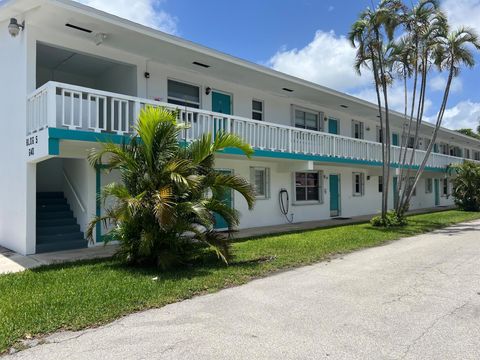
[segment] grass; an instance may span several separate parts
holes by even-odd
[[[368,224],[350,225],[239,241],[233,244],[235,259],[228,267],[210,259],[189,268],[163,273],[153,269],[136,269],[126,267],[114,260],[97,260],[47,266],[19,273],[0,276],[0,354],[22,339],[63,329],[77,330],[83,328],[103,324],[123,315],[148,308],[158,307],[203,293],[213,292],[226,287],[242,284],[254,278],[266,275],[274,271],[321,261],[336,254],[349,252],[362,248],[374,246],[393,240],[437,229],[456,223],[480,218],[480,214],[454,210],[443,212],[411,216],[408,227],[393,229],[382,229],[374,228]]]

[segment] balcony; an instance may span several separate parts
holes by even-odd
[[[175,105],[55,82],[48,82],[28,97],[27,137],[48,128],[59,128],[96,134],[130,135],[141,108],[148,106],[163,107],[179,110],[179,120],[191,126],[183,132],[181,140],[190,141],[208,132],[224,131],[235,134],[241,137],[255,148],[257,156],[263,156],[298,159],[306,159],[316,161],[352,163],[372,165],[382,164],[382,156],[380,143],[303,129],[212,112],[199,109],[180,107]],[[455,157],[432,152],[426,167],[433,169],[443,169],[450,164],[463,162],[462,158]],[[414,166],[419,166],[424,156],[425,151],[415,150]],[[392,145],[392,162],[398,164],[400,148]]]

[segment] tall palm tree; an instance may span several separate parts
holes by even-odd
[[[411,50],[410,62],[413,69],[413,90],[408,128],[402,141],[400,168],[400,178],[397,191],[402,194],[396,208],[397,213],[401,215],[408,209],[407,194],[413,190],[412,184],[408,181],[412,169],[416,151],[419,141],[419,132],[423,117],[425,104],[427,79],[433,59],[432,58],[439,40],[448,30],[448,24],[445,16],[439,7],[439,2],[436,0],[420,0],[411,10],[406,13],[404,19],[405,29],[408,34],[402,38],[407,42],[406,46]],[[412,149],[407,163],[408,143],[413,130],[414,131]],[[416,91],[419,84],[419,92]]]
[[[415,186],[418,182],[420,177],[424,170],[429,157],[433,149],[439,130],[441,126],[448,99],[453,78],[459,75],[462,67],[466,67],[471,68],[475,65],[475,61],[472,49],[480,50],[480,42],[477,34],[471,29],[462,27],[449,33],[445,36],[439,38],[435,48],[435,63],[440,71],[448,71],[448,77],[442,100],[435,124],[435,128],[424,158],[419,168],[416,173],[412,186],[409,190],[406,199],[406,203],[408,204],[413,194]]]
[[[227,262],[230,256],[227,237],[214,230],[215,221],[214,212],[222,217],[231,229],[239,224],[239,213],[225,203],[222,197],[226,191],[237,191],[246,201],[251,210],[255,200],[253,188],[244,178],[234,175],[220,173],[214,169],[215,154],[226,148],[238,148],[250,157],[253,152],[252,147],[233,134],[218,132],[213,139],[211,134],[206,134],[189,144],[178,142],[186,126],[177,122],[177,114],[166,109],[149,107],[142,111],[135,129],[136,134],[122,147],[108,142],[99,150],[92,150],[89,156],[90,163],[95,166],[102,165],[108,171],[119,170],[123,183],[112,183],[103,188],[101,199],[105,205],[107,200],[113,199],[113,205],[106,208],[105,214],[92,220],[87,231],[87,238],[93,240],[93,230],[99,222],[113,225],[109,231],[109,237],[120,242],[119,256],[130,263],[143,264],[153,264],[165,268],[177,263],[184,262],[197,254],[202,245],[214,250],[223,261]]]
[[[368,8],[360,14],[359,19],[353,24],[348,37],[351,43],[357,50],[355,62],[355,68],[360,75],[361,69],[365,68],[371,71],[374,79],[382,138],[382,174],[383,178],[382,205],[382,218],[385,219],[388,208],[388,201],[391,155],[390,124],[388,96],[388,86],[391,82],[392,78],[388,70],[390,47],[387,45],[392,41],[395,34],[396,27],[401,23],[402,19],[401,15],[404,10],[403,3],[399,0],[382,0],[377,8],[373,10]]]

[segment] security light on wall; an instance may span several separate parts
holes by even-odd
[[[97,46],[101,45],[104,41],[106,38],[107,40],[107,34],[103,33],[96,33],[94,37],[94,41]]]
[[[8,27],[9,34],[13,37],[16,37],[19,33],[21,28],[23,30],[25,27],[25,22],[23,22],[20,24],[19,24],[17,19],[15,18],[11,18]]]

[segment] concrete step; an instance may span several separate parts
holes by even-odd
[[[73,218],[73,212],[70,210],[66,211],[53,211],[41,212],[37,212],[37,218],[38,220],[49,219],[58,219]]]
[[[60,234],[71,233],[80,232],[80,226],[77,224],[72,224],[68,225],[61,225],[46,227],[37,227],[37,231],[36,232],[37,236],[48,235],[55,235]]]
[[[37,208],[37,213],[51,212],[54,211],[65,211],[70,210],[70,206],[69,205],[65,203],[66,204],[48,204],[38,205]]]
[[[42,205],[46,205],[63,204],[67,204],[67,200],[64,198],[40,198],[36,200],[37,206]]]
[[[84,234],[81,232],[75,232],[71,233],[55,234],[45,235],[41,235],[37,236],[37,244],[53,243],[66,242],[81,240],[84,240]]]
[[[37,244],[36,249],[36,253],[41,253],[58,251],[78,249],[85,248],[87,248],[88,244],[86,240],[78,240],[74,241],[66,242],[53,243],[49,243]]]
[[[36,224],[37,228],[50,227],[58,226],[71,225],[76,225],[77,223],[76,218],[72,217],[64,217],[66,218],[38,219],[37,218]]]
[[[37,199],[41,199],[50,198],[48,199],[55,198],[64,198],[64,196],[63,192],[37,192]]]

